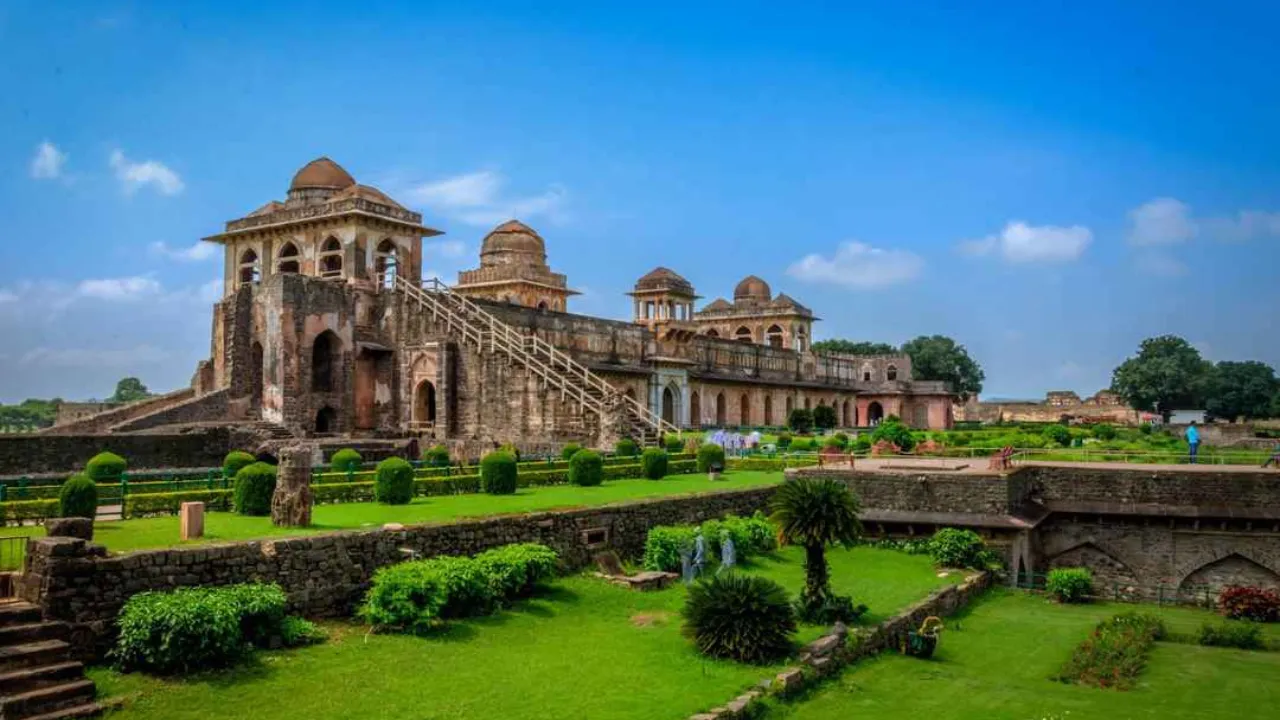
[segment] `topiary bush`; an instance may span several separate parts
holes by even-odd
[[[569,461],[568,479],[571,484],[586,487],[600,485],[604,480],[603,459],[600,454],[592,450],[584,449],[573,456]]]
[[[1197,634],[1197,643],[1203,646],[1220,647],[1229,647],[1247,650],[1256,650],[1264,648],[1264,644],[1260,624],[1252,622],[1227,620],[1216,624],[1210,623],[1203,624]]]
[[[58,515],[63,518],[72,517],[95,519],[97,514],[98,500],[97,484],[84,473],[73,475],[64,482],[60,491],[58,501]]]
[[[690,587],[683,611],[683,630],[703,655],[759,664],[767,663],[788,655],[792,649],[792,637],[797,629],[795,613],[784,589],[775,582],[761,577],[728,572],[694,584]]]
[[[505,443],[498,449],[501,451],[511,455],[513,457],[519,462],[521,457],[521,454],[518,448],[512,443]]]
[[[655,448],[646,448],[641,456],[641,464],[644,477],[653,480],[659,480],[666,476],[668,470],[669,460],[668,452]]]
[[[501,546],[475,556],[475,560],[487,577],[494,596],[504,602],[531,595],[538,583],[557,574],[559,559],[557,553],[545,545],[530,543]]]
[[[414,472],[412,465],[405,460],[397,457],[392,457],[383,460],[377,465],[375,475],[374,499],[381,504],[396,505],[408,504],[413,498]]]
[[[332,471],[344,473],[351,471],[352,472],[360,470],[363,462],[362,457],[358,451],[348,448],[344,448],[335,452],[330,458],[330,466]]]
[[[779,449],[784,450],[788,448],[791,444],[793,439],[791,434],[785,431],[779,433],[777,437],[777,442],[776,444]]]
[[[699,446],[697,453],[697,471],[703,473],[709,472],[713,465],[722,469],[725,467],[725,451],[722,447],[713,443],[705,443]]]
[[[929,551],[935,563],[943,567],[980,569],[985,567],[986,545],[979,535],[971,530],[952,528],[941,528],[929,541]]]
[[[823,430],[835,427],[837,419],[836,412],[834,407],[820,404],[812,410],[813,425],[815,429]]]
[[[1041,433],[1045,438],[1052,442],[1064,447],[1069,446],[1071,442],[1071,434],[1067,427],[1060,424],[1052,424],[1044,427]]]
[[[223,477],[228,478],[233,478],[238,472],[242,468],[256,462],[255,456],[247,452],[236,450],[228,453],[225,457],[222,465]]]
[[[421,460],[429,467],[447,467],[451,465],[451,458],[447,447],[442,444],[437,444],[425,450],[422,454]]]
[[[1093,591],[1093,582],[1092,573],[1086,568],[1056,568],[1049,571],[1047,575],[1045,588],[1047,593],[1061,603],[1083,603],[1088,601]]]
[[[481,486],[486,493],[497,495],[505,495],[516,494],[518,478],[518,470],[516,457],[510,453],[499,450],[488,454],[482,458],[480,466]]]
[[[566,461],[571,459],[578,451],[582,450],[582,446],[577,443],[567,443],[562,449],[561,454],[561,458]]]
[[[615,443],[614,455],[621,457],[632,457],[638,454],[638,447],[634,440],[628,438],[624,438]]]
[[[127,462],[120,456],[110,452],[101,452],[90,459],[86,464],[84,474],[96,482],[108,482],[112,483],[119,482],[127,469]]]
[[[813,413],[809,410],[802,408],[795,408],[789,414],[787,420],[787,426],[793,433],[802,434],[811,432],[814,426],[814,420]]]
[[[682,452],[684,447],[684,442],[679,435],[673,435],[665,436],[663,446],[666,451],[671,454],[678,454]]]
[[[1271,590],[1254,586],[1231,585],[1223,587],[1218,598],[1217,605],[1220,613],[1229,618],[1247,620],[1258,622],[1280,622],[1280,594]]]
[[[903,452],[909,452],[915,445],[915,439],[910,429],[895,414],[885,417],[872,433],[870,439],[872,444],[882,441],[886,441],[896,446]]]
[[[256,462],[238,470],[234,480],[234,506],[238,514],[252,516],[264,516],[270,514],[272,497],[276,486],[277,470],[275,466],[262,462]]]

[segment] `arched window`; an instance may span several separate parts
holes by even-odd
[[[896,380],[898,372],[896,366],[892,365],[889,365],[886,370],[886,374],[887,380],[892,381]]]
[[[315,421],[315,432],[319,434],[325,434],[337,431],[337,418],[336,413],[332,408],[325,406],[320,409],[317,413]]]
[[[775,324],[768,328],[767,333],[767,337],[768,345],[774,348],[782,348],[784,341],[784,333],[781,327]]]
[[[862,366],[862,378],[864,382],[871,382],[873,375],[873,367],[868,363],[864,363]]]
[[[695,391],[690,394],[690,424],[695,427],[701,427],[701,416],[700,397],[699,392]]]
[[[333,332],[327,330],[317,336],[313,344],[311,371],[311,390],[317,392],[331,392],[336,386],[335,378],[338,370],[338,358],[341,346],[341,342]]]
[[[277,262],[277,272],[284,274],[295,274],[300,272],[299,251],[296,245],[291,241],[285,243],[280,250]]]
[[[726,425],[726,407],[725,398],[723,392],[717,394],[716,401],[716,425],[722,427]]]
[[[765,426],[769,426],[773,425],[772,399],[771,395],[766,394],[763,401],[763,414],[764,412],[763,422]]]
[[[393,288],[398,271],[398,249],[395,243],[389,238],[382,241],[375,250],[375,275],[380,286],[384,288]]]
[[[548,306],[548,302],[545,300],[540,300],[537,305],[537,309],[541,311],[545,311],[549,309]]]
[[[261,268],[258,255],[254,249],[247,249],[240,255],[239,268],[239,278],[241,283],[256,283],[260,281],[261,273]]]
[[[847,400],[842,403],[841,423],[843,427],[856,427],[856,421],[851,414],[851,403]]]
[[[744,326],[739,328],[735,331],[734,339],[741,342],[752,343],[753,339],[752,331],[747,327]]]
[[[414,419],[421,427],[433,427],[436,420],[437,407],[435,385],[428,380],[423,380],[418,386],[415,392]]]
[[[752,424],[751,419],[751,409],[749,396],[745,393],[743,393],[740,398],[740,411],[739,424],[743,426],[749,426]]]
[[[787,396],[785,402],[785,410],[787,415],[784,419],[784,423],[789,421],[790,414],[791,414],[794,408],[794,400],[792,396]]]
[[[808,350],[808,344],[807,333],[804,327],[802,326],[796,328],[795,335],[795,351],[804,352]]]
[[[719,338],[719,334],[717,330],[713,329],[708,329],[705,333],[706,336],[714,338]]]
[[[343,270],[343,253],[341,244],[335,237],[328,237],[322,245],[319,257],[320,277],[341,277]]]
[[[811,402],[810,398],[806,397],[804,400],[804,408],[806,411],[811,410]]]

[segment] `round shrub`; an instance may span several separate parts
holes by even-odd
[[[668,470],[669,458],[667,451],[656,448],[649,448],[644,450],[641,456],[641,464],[644,477],[654,480],[659,480],[666,476]]]
[[[827,429],[835,426],[837,419],[834,406],[820,405],[812,410],[813,426],[818,429]]]
[[[237,471],[234,481],[234,505],[237,513],[242,515],[259,516],[270,515],[271,503],[277,480],[277,470],[275,466],[261,462],[256,462]]]
[[[785,431],[779,433],[777,437],[777,448],[785,450],[791,445],[793,439],[791,434]]]
[[[944,528],[937,531],[929,541],[929,551],[935,563],[943,567],[960,568],[980,568],[984,566],[986,550],[984,542],[980,536],[973,531],[954,528]]]
[[[521,454],[518,448],[512,443],[505,443],[498,449],[512,456],[518,463],[520,460]]]
[[[413,497],[414,475],[413,467],[409,462],[397,457],[391,457],[380,462],[376,468],[374,494],[376,501],[383,504],[394,505],[408,504]]]
[[[582,449],[581,445],[577,443],[568,443],[562,448],[561,455],[562,460],[570,460],[574,455]]]
[[[483,490],[487,493],[497,495],[506,495],[515,494],[517,487],[518,471],[516,457],[510,453],[499,450],[488,454],[482,458],[480,466],[481,483]]]
[[[238,472],[242,468],[256,462],[255,456],[247,452],[238,450],[229,452],[225,457],[222,466],[223,472],[223,476],[227,478],[233,478]]]
[[[721,469],[725,467],[725,453],[723,447],[712,443],[705,443],[698,447],[697,456],[697,466],[698,472],[709,472],[713,465]]]
[[[425,450],[422,454],[422,461],[429,467],[446,467],[451,464],[451,460],[448,449],[444,444],[437,444]]]
[[[111,452],[103,452],[96,455],[87,462],[84,475],[97,482],[119,482],[128,467],[124,458]]]
[[[870,435],[872,444],[881,441],[886,441],[895,445],[904,452],[910,451],[915,445],[915,438],[910,430],[897,416],[891,415],[883,420]]]
[[[810,432],[814,426],[814,417],[812,411],[802,408],[794,408],[787,417],[787,427],[794,433],[801,434]]]
[[[353,449],[348,448],[344,448],[334,452],[330,459],[330,466],[332,471],[344,473],[350,471],[357,471],[361,469],[363,459],[359,452]]]
[[[842,449],[847,448],[850,442],[850,437],[847,433],[841,432],[836,432],[831,437],[840,443],[838,444]]]
[[[1118,435],[1117,429],[1112,425],[1106,423],[1102,423],[1094,426],[1093,431],[1094,437],[1104,441],[1114,440]]]
[[[785,590],[775,582],[761,577],[730,572],[696,583],[690,587],[683,611],[684,631],[703,655],[761,664],[786,656],[792,650],[792,635],[798,630],[794,610]]]
[[[632,457],[637,455],[639,451],[636,442],[629,438],[623,438],[616,443],[614,451],[616,456],[623,457]]]
[[[1045,426],[1041,433],[1045,438],[1052,442],[1064,447],[1069,446],[1071,442],[1071,437],[1070,432],[1067,427],[1059,424],[1052,424]]]
[[[668,435],[665,439],[664,446],[667,452],[673,454],[678,454],[682,452],[684,447],[684,442],[679,435]]]
[[[85,474],[76,474],[67,479],[61,488],[59,496],[59,517],[95,518],[98,505],[97,483]]]
[[[569,461],[568,479],[570,483],[580,486],[599,486],[604,480],[603,459],[600,454],[592,450],[584,449],[573,456]]]
[[[834,449],[842,452],[846,446],[846,442],[843,442],[838,438],[834,436],[824,438],[823,445],[824,449]]]
[[[1046,592],[1060,602],[1065,603],[1080,603],[1087,602],[1093,591],[1092,578],[1091,572],[1085,568],[1057,568],[1049,571],[1046,578]]]

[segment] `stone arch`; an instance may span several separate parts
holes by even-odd
[[[1201,595],[1206,587],[1212,590],[1212,595],[1216,598],[1217,590],[1226,585],[1247,585],[1274,588],[1280,588],[1280,573],[1238,552],[1231,552],[1223,557],[1204,564],[1188,574],[1181,580],[1178,590],[1180,596],[1190,597]]]
[[[751,426],[751,405],[749,395],[745,392],[740,395],[740,405],[739,424],[743,426]]]
[[[805,327],[803,325],[796,327],[795,336],[794,349],[799,352],[806,352],[809,348],[807,334]]]
[[[716,395],[716,425],[723,428],[726,424],[726,404],[724,394],[725,393],[721,392]]]
[[[700,395],[697,391],[692,391],[690,397],[690,424],[695,427],[701,427],[701,418]]]
[[[751,329],[746,326],[740,326],[734,333],[734,339],[741,342],[750,343],[755,341]]]
[[[318,434],[323,434],[332,433],[337,431],[337,414],[334,409],[326,405],[316,413],[314,431]]]
[[[872,382],[874,369],[871,363],[864,363],[861,368],[862,382]]]
[[[248,248],[241,253],[239,261],[239,279],[241,283],[256,283],[260,281],[261,277],[261,266],[257,252],[253,248]]]
[[[1071,546],[1048,559],[1047,565],[1049,569],[1065,567],[1086,567],[1094,574],[1094,591],[1097,595],[1109,598],[1121,598],[1134,595],[1141,591],[1137,575],[1130,566],[1112,553],[1089,539]]]
[[[395,279],[399,272],[399,258],[398,247],[392,239],[386,238],[380,242],[375,250],[375,274],[377,281],[380,286],[388,289],[394,287]]]
[[[786,416],[784,419],[784,424],[789,421],[790,416],[794,408],[794,398],[790,395],[788,395],[785,400],[785,408]]]
[[[856,407],[851,405],[850,400],[846,400],[842,403],[841,420],[843,427],[857,427],[856,416]]]
[[[674,425],[679,425],[680,413],[680,393],[679,388],[673,385],[669,385],[663,388],[661,400],[661,416],[664,421]]]
[[[549,309],[548,300],[542,299],[537,303],[536,308],[541,311],[545,311]]]
[[[811,399],[808,397],[804,397],[804,408],[807,412],[812,409],[811,404]]]
[[[429,380],[422,380],[415,389],[414,396],[414,422],[424,427],[433,427],[437,417],[437,397],[435,385]]]
[[[766,426],[771,426],[774,424],[773,411],[773,404],[771,394],[766,393],[763,402],[763,414],[764,412],[763,423]]]
[[[296,274],[300,272],[300,255],[298,247],[293,241],[287,241],[281,248],[277,257],[276,269],[278,273],[285,274]]]
[[[884,410],[882,405],[877,401],[873,401],[868,405],[867,416],[867,421],[868,425],[877,425],[884,417]]]
[[[768,328],[766,332],[767,343],[770,347],[781,348],[784,346],[784,331],[779,325],[775,324]]]
[[[319,254],[320,277],[340,277],[343,272],[343,254],[341,242],[336,237],[330,236],[323,241]]]
[[[708,337],[719,338],[719,334],[717,330],[713,328],[706,330],[705,335]]]
[[[342,342],[332,330],[326,330],[318,335],[313,342],[311,358],[311,390],[315,392],[332,392],[337,386],[336,378],[340,369],[340,357],[342,349]]]

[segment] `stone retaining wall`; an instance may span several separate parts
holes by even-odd
[[[220,467],[225,455],[233,446],[233,431],[225,427],[214,427],[188,433],[176,434],[113,435],[105,434],[26,434],[0,435],[0,476],[16,476],[79,471],[91,457],[107,449],[125,458],[131,470],[169,468]]]

